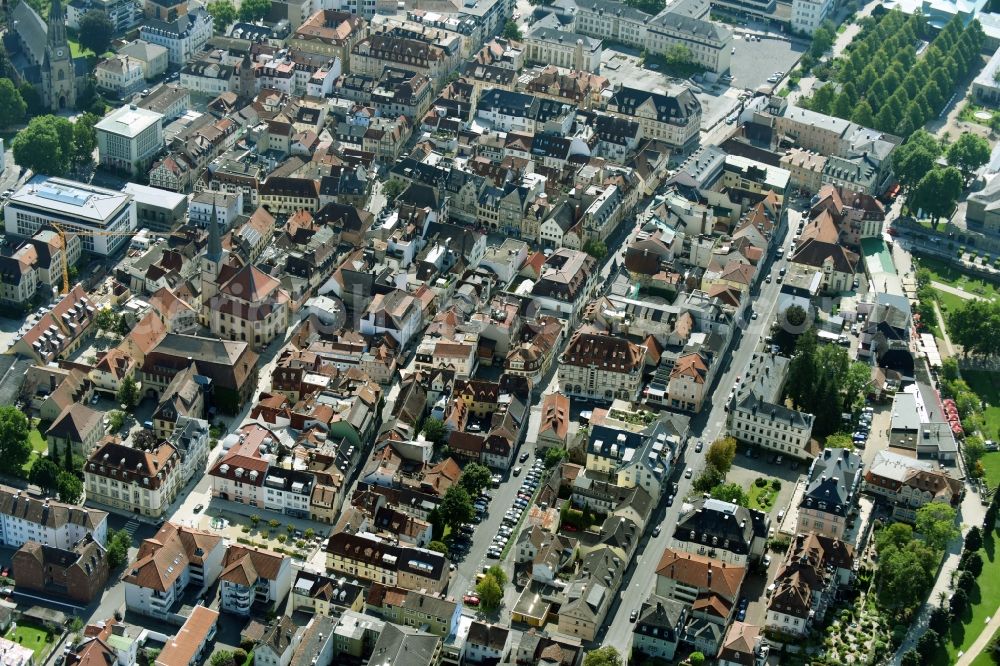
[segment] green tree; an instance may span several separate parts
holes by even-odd
[[[439,506],[440,515],[445,524],[449,525],[456,530],[460,525],[471,522],[475,514],[474,507],[467,491],[461,486],[456,484],[448,488]]]
[[[95,9],[89,11],[79,19],[79,41],[82,48],[91,50],[99,56],[105,53],[109,48],[114,32],[114,26],[107,14]]]
[[[239,12],[239,16],[242,21],[252,22],[262,20],[269,14],[271,7],[271,0],[241,0]]]
[[[0,406],[0,472],[13,476],[20,477],[24,475],[23,468],[32,455],[32,447],[29,440],[30,427],[27,417],[19,410],[11,406]]]
[[[827,27],[821,26],[815,30],[813,34],[809,52],[814,58],[821,58],[832,46],[835,39],[835,33],[830,31]]]
[[[958,139],[948,147],[946,155],[949,164],[959,169],[962,173],[966,177],[990,160],[990,146],[987,140],[973,133],[965,132],[960,135]]]
[[[447,441],[448,431],[443,421],[439,419],[429,418],[424,423],[422,433],[427,440],[431,442],[436,446],[440,446]]]
[[[492,611],[499,608],[503,599],[503,591],[501,587],[492,576],[486,576],[477,584],[476,589],[477,596],[480,600],[480,604],[484,609]]]
[[[53,493],[58,490],[59,484],[59,478],[62,471],[56,463],[48,457],[43,456],[36,459],[33,463],[29,472],[28,477],[29,482],[41,488],[48,493]]]
[[[622,657],[616,648],[612,646],[604,646],[587,652],[584,658],[584,666],[622,666]]]
[[[959,530],[956,524],[956,511],[951,505],[935,502],[931,502],[919,508],[916,513],[916,520],[915,524],[916,530],[930,547],[938,551],[944,550],[948,543],[959,535]]]
[[[929,661],[933,658],[940,646],[941,642],[940,637],[937,632],[932,629],[927,629],[919,638],[917,644],[916,649],[925,662]]]
[[[837,117],[846,119],[850,118],[854,111],[854,105],[852,101],[845,93],[842,93],[836,97],[831,109],[831,114]]]
[[[942,168],[935,168],[925,174],[917,184],[912,193],[910,207],[921,209],[932,217],[932,225],[936,228],[939,223],[940,218],[951,214],[958,199],[961,195],[963,187],[963,176],[955,167]]]
[[[58,496],[60,501],[71,504],[77,504],[83,498],[83,483],[75,474],[64,471],[59,474],[58,481]]]
[[[258,525],[262,518],[257,514],[251,514],[249,517],[252,527],[256,529]]]
[[[231,651],[225,650],[219,650],[212,654],[210,661],[210,666],[235,666],[235,660],[234,655]]]
[[[27,108],[27,117],[30,118],[46,113],[47,110],[37,89],[31,83],[25,82],[18,87],[18,90],[26,104]]]
[[[132,444],[134,448],[145,451],[151,451],[160,445],[160,438],[156,436],[155,431],[143,428],[139,430],[132,435]]]
[[[75,469],[71,443],[67,442],[63,450],[64,451],[63,464],[64,470],[72,473]]]
[[[506,39],[518,41],[522,39],[522,33],[516,22],[509,20],[505,23],[502,35]]]
[[[961,588],[957,588],[953,594],[950,601],[950,607],[952,615],[957,618],[963,615],[965,611],[969,606],[969,601],[967,592]]]
[[[709,492],[724,481],[725,475],[716,466],[709,462],[700,474],[694,480],[692,487],[698,492]]]
[[[585,252],[599,261],[602,261],[607,256],[608,252],[606,245],[601,239],[591,238],[583,245],[583,251]]]
[[[964,541],[964,549],[967,551],[974,552],[979,550],[983,544],[983,539],[982,532],[978,526],[973,526],[966,535]]]
[[[207,5],[207,11],[212,16],[215,33],[224,34],[229,26],[236,21],[237,15],[237,10],[231,0],[215,0]]]
[[[114,433],[120,431],[124,424],[125,416],[124,412],[116,409],[108,413],[109,421],[109,432]]]
[[[809,104],[809,109],[822,113],[829,113],[834,101],[837,95],[835,87],[828,83],[815,90]]]
[[[922,666],[922,661],[920,655],[914,648],[904,653],[901,658],[901,666]]]
[[[966,459],[970,468],[974,468],[976,463],[984,456],[986,452],[985,443],[982,438],[976,435],[967,436],[963,444]]]
[[[871,106],[867,100],[861,100],[856,106],[850,118],[851,121],[865,127],[872,127],[875,122],[874,114]]]
[[[935,607],[931,612],[928,623],[929,628],[935,631],[940,635],[945,633],[950,628],[951,622],[951,616],[947,609],[939,607]]]
[[[981,575],[983,570],[984,564],[982,557],[979,552],[973,551],[968,551],[962,556],[961,566],[965,571],[969,571],[973,576],[977,577]]]
[[[98,329],[106,331],[113,330],[116,324],[116,317],[114,312],[109,308],[102,308],[95,316],[94,322]]]
[[[492,481],[492,474],[488,468],[478,463],[469,463],[463,470],[460,477],[459,482],[467,491],[472,496],[478,495],[481,491],[489,487]]]
[[[689,656],[688,660],[692,666],[703,666],[706,660],[705,656],[702,652],[696,651]]]
[[[74,153],[72,124],[67,119],[49,115],[34,117],[25,129],[21,131],[15,136],[12,145],[15,161],[20,166],[29,168],[38,173],[55,176],[64,175],[68,169],[69,162]]]
[[[444,555],[448,555],[448,548],[446,544],[441,541],[437,540],[432,540],[428,545],[428,549],[434,551],[438,552]]]
[[[125,565],[128,561],[128,551],[132,543],[131,537],[127,531],[109,529],[107,540],[107,550],[109,561],[109,565],[113,570]]]
[[[22,123],[24,121],[27,111],[27,105],[20,92],[9,78],[0,78],[0,128],[5,128]]]
[[[724,476],[728,473],[735,457],[736,447],[736,440],[731,437],[725,437],[715,440],[709,447],[705,457],[707,463],[715,467]]]
[[[85,163],[89,162],[92,158],[93,152],[97,146],[97,139],[95,127],[100,118],[91,113],[83,113],[76,121],[73,126],[74,158],[78,161]]]
[[[391,203],[393,201],[406,190],[406,186],[402,181],[394,179],[390,179],[383,187],[382,191],[387,201]]]
[[[839,432],[827,436],[825,443],[825,448],[840,448],[852,450],[854,449],[853,442],[851,435],[847,433]]]
[[[119,404],[124,405],[128,408],[134,406],[138,401],[138,388],[137,384],[130,374],[121,381],[116,397]]]
[[[862,402],[871,383],[871,368],[867,363],[856,361],[850,364],[842,383],[843,399],[843,412],[850,412]]]
[[[553,468],[561,462],[566,457],[566,450],[558,447],[550,447],[545,450],[544,460],[543,458],[545,467],[549,469]]]
[[[918,130],[912,134],[904,144],[896,148],[892,154],[893,171],[900,183],[907,189],[915,187],[925,175],[933,169],[935,161],[940,157],[942,149],[940,144],[934,136],[923,130]]]
[[[493,565],[486,570],[486,575],[494,579],[500,587],[506,586],[508,582],[507,576],[504,570],[499,565]]]
[[[810,329],[797,338],[795,352],[789,364],[788,376],[786,383],[788,396],[796,407],[806,408],[814,403],[815,387],[817,382],[816,357],[818,343],[815,331]]]
[[[718,485],[711,490],[711,495],[713,498],[732,503],[745,507],[749,507],[749,497],[740,485],[736,483],[728,483]]]

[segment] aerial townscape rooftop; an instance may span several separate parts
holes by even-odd
[[[985,663],[998,633],[994,532],[1000,525],[1000,413],[997,408],[1000,302],[1000,16],[993,3],[899,0],[452,0],[445,2],[90,0],[15,0],[4,7],[0,96],[0,546],[0,664],[22,666],[361,666],[554,666]]]

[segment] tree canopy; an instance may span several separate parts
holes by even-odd
[[[75,504],[79,502],[83,496],[83,485],[81,480],[74,474],[63,470],[58,477],[58,496],[60,501],[71,504]]]
[[[22,123],[24,121],[27,111],[27,105],[20,92],[9,78],[0,78],[0,128],[5,128]]]
[[[215,0],[207,4],[206,8],[213,20],[213,26],[216,33],[225,33],[229,25],[235,22],[237,17],[237,10],[231,0]]]
[[[957,168],[966,176],[988,162],[990,157],[990,146],[987,140],[975,134],[968,132],[963,132],[958,139],[947,148],[947,159],[949,164]]]
[[[116,569],[128,562],[128,549],[131,547],[132,539],[128,532],[123,529],[119,530],[109,529],[107,540],[107,549],[109,561],[109,565],[112,569]]]
[[[893,170],[901,185],[908,190],[914,187],[933,168],[935,161],[942,155],[942,147],[936,138],[925,130],[918,130],[912,134],[906,142],[894,150],[892,154]]]
[[[714,441],[709,447],[705,456],[707,463],[713,465],[724,477],[729,471],[736,454],[736,440],[731,437],[724,437]]]
[[[30,427],[27,417],[19,410],[12,406],[0,406],[0,472],[17,477],[24,477],[23,468],[31,456],[32,448],[29,439]]]
[[[502,35],[505,39],[514,40],[522,40],[522,33],[516,22],[512,20],[508,20],[505,24]]]
[[[949,542],[958,536],[960,532],[956,524],[956,512],[954,508],[947,504],[936,502],[930,502],[916,510],[916,530],[930,547],[939,551],[943,551]]]
[[[79,42],[82,47],[90,50],[99,56],[105,53],[109,48],[114,32],[114,26],[110,19],[105,12],[95,9],[84,14],[79,20]]]
[[[241,0],[239,12],[239,16],[242,21],[252,22],[264,19],[269,14],[271,7],[271,0]]]
[[[58,464],[48,457],[38,457],[33,463],[29,472],[28,477],[29,482],[38,486],[48,493],[53,493],[57,491],[59,486],[59,479],[60,475],[63,471]]]
[[[481,491],[489,487],[492,482],[492,474],[488,468],[478,463],[469,463],[463,470],[460,477],[459,482],[467,491],[472,496],[478,495]]]
[[[604,646],[587,652],[584,658],[583,666],[622,666],[622,657],[616,648],[612,646]]]
[[[936,228],[941,218],[951,214],[963,190],[964,180],[961,172],[955,166],[945,168],[933,168],[922,177],[913,190],[908,201],[909,207],[914,210],[919,209],[931,216],[932,225]]]
[[[740,484],[734,483],[719,484],[710,491],[713,498],[732,503],[745,507],[749,507],[749,497]]]
[[[448,488],[440,504],[439,509],[441,519],[445,524],[449,525],[456,530],[460,525],[471,522],[475,514],[474,508],[468,492],[460,485],[456,484]]]
[[[947,318],[947,328],[952,341],[962,346],[965,355],[991,355],[1000,353],[1000,304],[984,299],[969,299],[962,302],[961,307],[950,309]]]

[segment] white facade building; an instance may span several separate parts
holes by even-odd
[[[167,49],[169,62],[172,65],[182,66],[193,58],[211,38],[213,30],[213,20],[206,10],[194,10],[170,23],[154,19],[146,19],[140,30],[140,38],[144,41],[162,46]]]
[[[7,487],[0,487],[0,543],[11,548],[20,548],[24,543],[31,541],[57,548],[71,550],[75,544],[88,535],[103,546],[107,539],[107,512],[63,503],[52,500],[41,500],[28,496],[26,492]]]
[[[792,9],[791,26],[793,31],[811,35],[822,23],[828,16],[833,6],[832,0],[792,0]]]
[[[70,232],[81,232],[82,250],[99,255],[109,255],[128,242],[128,235],[89,236],[87,232],[129,232],[137,229],[136,211],[132,196],[124,192],[102,188],[64,179],[37,175],[10,197],[3,209],[6,234],[29,238],[44,227],[55,224]]]
[[[164,148],[163,114],[129,105],[121,107],[96,124],[99,156],[101,165],[117,171],[123,171],[136,175],[146,172],[156,156]]]

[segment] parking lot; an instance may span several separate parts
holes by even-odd
[[[761,36],[759,41],[747,41],[742,38],[733,40],[735,50],[731,57],[730,72],[734,78],[731,85],[741,90],[746,89],[755,90],[760,86],[767,83],[767,79],[776,71],[788,72],[792,70],[804,52],[805,47],[776,37]]]

